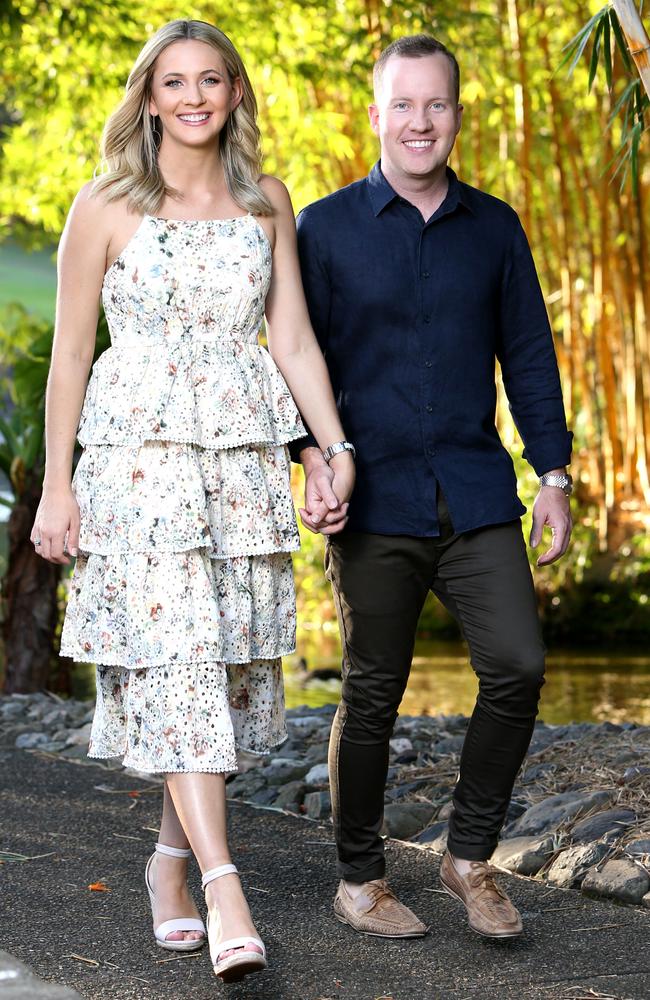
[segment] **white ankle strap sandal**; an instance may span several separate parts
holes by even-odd
[[[202,920],[191,917],[182,917],[165,921],[154,927],[154,935],[158,946],[167,950],[182,952],[199,950],[205,943],[207,933],[206,928]],[[157,843],[154,852],[148,861],[145,870],[145,883],[149,896],[153,913],[155,902],[155,891],[151,883],[151,865],[157,853],[176,858],[185,859],[191,857],[191,849],[180,849]],[[204,936],[199,939],[167,940],[168,935],[178,931],[198,931]]]
[[[208,914],[207,927],[210,952],[215,974],[226,983],[234,982],[240,980],[249,974],[263,970],[267,966],[265,945],[259,938],[252,936],[245,936],[224,940],[215,940],[211,932],[210,914]],[[232,864],[226,864],[210,870],[203,875],[202,884],[204,889],[214,880],[230,874],[238,874],[236,866]],[[219,961],[220,955],[229,951],[237,952]],[[260,951],[251,950],[250,944]]]

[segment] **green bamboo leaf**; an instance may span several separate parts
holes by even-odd
[[[634,191],[638,196],[638,152],[640,140],[643,128],[641,121],[638,121],[632,130],[631,147],[631,152],[630,157],[632,181]]]
[[[600,40],[603,30],[605,22],[604,18],[599,21],[595,33],[590,64],[588,83],[588,90],[591,90],[596,74],[598,66],[600,54]]]
[[[0,505],[5,506],[9,508],[13,508],[14,504],[14,500],[6,498],[0,495]]]
[[[637,80],[631,80],[622,93],[613,108],[609,119],[608,126],[611,126],[612,122],[616,118],[623,107],[623,105],[632,101],[633,103],[633,93],[637,84]]]
[[[603,21],[603,52],[604,64],[607,87],[610,92],[612,88],[612,61],[611,40],[610,23],[609,18],[605,17]]]
[[[565,45],[563,49],[567,54],[558,66],[556,72],[563,68],[572,59],[568,72],[568,76],[571,76],[577,64],[580,60],[583,54],[592,31],[596,25],[608,12],[608,7],[604,7],[590,18],[590,19],[578,33]]]
[[[628,72],[632,72],[632,62],[630,58],[627,45],[615,10],[612,7],[609,12],[609,20],[616,40],[616,44],[625,68]]]

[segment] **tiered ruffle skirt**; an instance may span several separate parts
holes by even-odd
[[[61,654],[97,665],[97,702],[89,753],[95,757],[123,756],[124,764],[147,772],[231,771],[237,768],[236,748],[263,754],[286,739],[281,657],[295,650],[295,597],[290,553],[300,547],[290,490],[290,465],[286,444],[305,432],[287,387],[265,348],[241,342],[226,352],[200,344],[107,350],[95,365],[86,396],[78,437],[84,449],[72,483],[81,511],[80,553],[73,573],[61,644]]]

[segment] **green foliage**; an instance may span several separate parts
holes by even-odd
[[[650,100],[642,84],[632,60],[615,10],[608,3],[587,22],[565,47],[566,55],[560,64],[560,68],[569,64],[569,75],[573,72],[585,53],[588,42],[592,38],[592,46],[589,64],[588,89],[592,89],[599,67],[603,67],[607,89],[613,93],[615,78],[615,59],[617,54],[625,85],[614,106],[609,121],[609,128],[616,119],[622,123],[619,145],[614,163],[615,167],[614,176],[621,172],[621,188],[625,185],[629,169],[634,190],[638,192],[639,174],[639,150],[641,137],[646,128],[645,118],[650,108]]]
[[[13,501],[0,497],[0,503],[10,507],[21,494],[29,473],[40,468],[44,457],[44,418],[45,394],[52,348],[53,330],[52,323],[28,312],[22,305],[14,302],[0,311],[0,356],[4,360],[0,373],[0,398],[4,401],[0,415],[0,469],[8,479],[13,493]],[[95,357],[108,346],[108,332],[103,314],[98,327]]]
[[[212,1],[188,4],[181,10],[170,0],[51,0],[8,0],[0,6],[0,83],[4,104],[0,109],[0,236],[12,232],[30,248],[49,245],[59,237],[71,199],[99,164],[99,136],[106,118],[121,97],[127,74],[142,44],[162,23],[180,15],[208,20],[225,30],[242,53],[258,99],[267,170],[285,179],[297,208],[364,174],[377,155],[376,141],[367,124],[371,68],[376,53],[396,35],[430,30],[459,55],[465,120],[453,161],[464,179],[508,200],[525,216],[542,277],[562,363],[569,372],[582,350],[589,379],[572,391],[577,467],[602,444],[590,433],[580,401],[598,387],[595,318],[599,309],[594,274],[598,268],[599,200],[596,194],[600,175],[607,172],[610,152],[603,154],[605,126],[609,123],[622,183],[635,179],[646,105],[614,13],[605,6],[581,29],[586,9],[579,1],[494,4],[491,0],[468,0],[455,6],[420,2],[365,0],[242,0],[234,6]],[[634,578],[645,571],[640,537],[630,542],[630,556],[615,552],[610,566],[603,566],[596,524],[603,511],[592,509],[588,497],[575,530],[572,558],[535,574],[547,618],[559,622],[591,572],[629,592],[641,612],[645,606]],[[0,351],[6,364],[33,366],[34,390],[5,378],[2,391],[22,410],[22,392],[29,401],[3,447],[29,461],[42,437],[42,395],[47,367],[37,341],[44,329],[17,315],[0,330]],[[303,531],[303,550],[296,558],[300,620],[308,633],[329,642],[335,634],[335,615],[322,573],[323,539]],[[535,477],[521,458],[504,408],[498,423],[516,460],[521,491],[529,508],[536,489]],[[569,261],[561,253],[561,179],[565,184]],[[433,635],[450,626],[431,605],[422,620]],[[566,333],[566,289],[570,284],[575,307],[574,340]],[[612,225],[625,252],[634,253],[634,230],[621,232],[615,213]],[[611,94],[603,101],[597,84],[599,69]],[[531,148],[530,165],[521,156],[527,129]],[[525,49],[524,78],[516,57],[517,45]],[[573,69],[569,80],[557,70],[563,59]],[[107,342],[103,327],[97,350]],[[562,85],[555,98],[550,87]],[[561,156],[554,145],[565,143]]]
[[[41,463],[43,455],[44,397],[52,340],[52,324],[29,314],[21,305],[13,304],[5,309],[0,317],[0,356],[6,361],[0,379],[0,394],[6,400],[0,419],[0,468],[9,481],[15,499],[21,495],[28,473]],[[0,497],[1,503],[11,506],[12,502]]]
[[[244,0],[233,6],[214,2],[188,4],[181,10],[169,0],[111,0],[109,8],[96,0],[9,0],[0,23],[0,82],[9,118],[1,135],[0,235],[11,230],[32,247],[60,233],[72,198],[99,165],[99,138],[106,118],[120,100],[127,75],[142,44],[162,23],[179,16],[209,20],[226,32],[240,49],[257,95],[266,156],[265,169],[281,176],[292,192],[298,208],[363,173],[376,155],[376,142],[366,123],[372,61],[378,46],[405,30],[432,28],[444,35],[454,27],[483,22],[483,17],[466,11],[436,10],[434,17],[427,6],[396,0],[389,6],[380,5],[370,25],[367,5],[361,0],[343,4],[328,0],[312,3],[289,0]]]

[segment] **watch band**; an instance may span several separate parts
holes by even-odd
[[[552,486],[561,489],[567,496],[571,495],[573,487],[573,480],[570,474],[564,473],[546,473],[540,477],[540,485],[545,486]]]
[[[330,445],[323,453],[323,457],[328,464],[332,458],[336,455],[346,451],[351,452],[353,459],[356,457],[356,451],[353,445],[347,441],[342,441]]]

